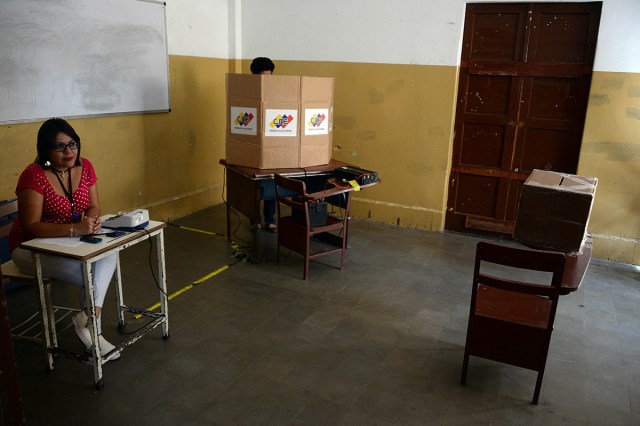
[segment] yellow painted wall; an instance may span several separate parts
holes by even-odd
[[[640,73],[631,73],[594,72],[593,76],[578,173],[583,175],[599,177],[598,185],[590,223],[590,230],[594,235],[594,257],[640,265]]]
[[[457,67],[321,62],[276,61],[276,74],[328,76],[335,78],[333,157],[379,173],[383,183],[354,195],[353,217],[369,218],[375,221],[440,232],[444,225],[444,211],[452,135]]]
[[[134,208],[149,208],[152,219],[165,220],[183,216],[222,201],[223,168],[216,162],[224,156],[225,74],[228,70],[228,60],[175,56],[170,56],[171,113],[111,116],[68,120],[82,138],[82,154],[93,162],[99,177],[98,185],[103,212],[108,213],[130,210]],[[0,162],[0,199],[13,198],[17,178],[26,165],[34,160],[36,153],[36,136],[41,122],[0,126],[0,146],[3,152]]]
[[[456,67],[322,62],[279,61],[276,57],[276,74],[328,76],[335,78],[334,158],[379,172],[383,183],[354,195],[354,217],[433,231],[442,231],[452,142],[458,71]],[[101,117],[70,120],[83,139],[82,153],[93,161],[97,169],[103,212],[115,212],[141,207],[148,208],[155,220],[170,220],[222,202],[223,170],[217,161],[224,156],[225,110],[225,74],[230,71],[248,72],[249,62],[178,56],[170,56],[170,67],[172,112],[166,113]],[[594,257],[640,265],[640,74],[594,72],[593,81],[578,174],[598,177],[599,181],[590,229],[594,236]],[[12,198],[18,175],[35,156],[36,133],[40,122],[0,126],[0,199]]]

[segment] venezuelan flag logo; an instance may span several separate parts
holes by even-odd
[[[278,114],[269,124],[270,127],[274,129],[285,129],[294,119],[293,115],[289,114],[290,115],[284,114]]]
[[[307,124],[311,127],[320,127],[321,125],[324,121],[327,115],[319,113],[314,115],[313,115]]]
[[[238,126],[242,126],[247,127],[254,117],[253,114],[244,112],[245,113],[241,113],[234,119],[234,124]]]

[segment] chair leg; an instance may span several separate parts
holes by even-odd
[[[536,383],[532,404],[537,405],[538,405],[539,396],[544,373],[544,366],[538,373]]]
[[[309,257],[307,256],[305,256],[305,261],[304,268],[303,279],[306,280],[308,275],[309,267]]]
[[[466,385],[467,376],[469,360],[469,355],[466,349],[464,354],[462,370],[460,382],[461,385]]]
[[[303,280],[307,280],[309,270],[310,256],[310,237],[307,238],[307,239],[304,258],[304,267]]]

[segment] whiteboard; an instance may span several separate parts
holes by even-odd
[[[0,0],[0,123],[35,121],[52,117],[69,117],[165,111],[170,110],[165,4],[161,2],[138,0]]]

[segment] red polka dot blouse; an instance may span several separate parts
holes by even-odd
[[[44,196],[41,222],[48,223],[72,223],[72,212],[70,203],[65,195],[59,195],[52,186],[47,177],[43,168],[38,163],[31,163],[21,174],[15,191],[16,195],[24,189],[31,189]],[[98,181],[92,163],[85,158],[81,158],[82,173],[79,185],[73,194],[75,211],[80,213],[85,211],[90,205],[89,189]],[[10,232],[9,239],[10,252],[28,238],[22,233],[19,216],[14,223]]]

